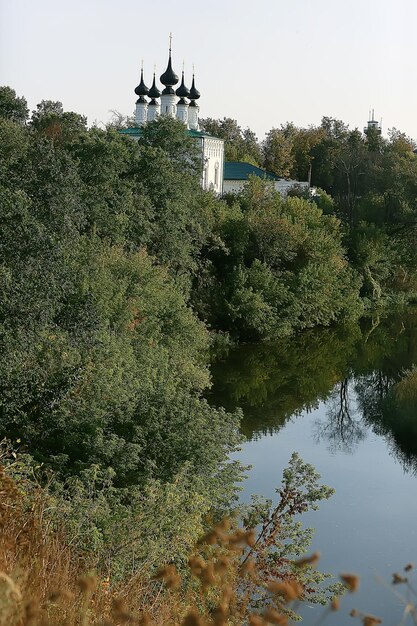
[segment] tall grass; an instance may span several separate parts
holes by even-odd
[[[312,574],[320,557],[318,553],[296,559],[289,559],[276,550],[272,552],[276,559],[269,560],[271,544],[279,545],[284,506],[303,508],[303,502],[282,489],[280,502],[256,532],[248,528],[237,527],[235,521],[225,520],[218,523],[198,542],[185,567],[179,570],[173,562],[159,568],[152,577],[137,574],[116,583],[103,573],[90,571],[89,556],[74,549],[74,540],[64,527],[60,528],[50,519],[48,495],[44,488],[34,486],[23,478],[16,480],[7,474],[7,468],[0,466],[0,626],[120,626],[125,623],[146,626],[236,626],[246,624],[250,626],[287,625],[295,619],[300,603],[311,597]],[[404,602],[404,616],[417,624],[416,595],[409,580],[412,564],[406,566],[404,572],[393,576],[393,591]],[[342,574],[337,594],[331,595],[318,624],[334,611],[340,610],[340,601],[344,591],[355,593],[359,585],[359,578],[353,574]],[[364,626],[374,626],[382,622],[380,618],[357,611],[352,613]],[[403,595],[398,592],[398,586],[403,586],[407,592]]]

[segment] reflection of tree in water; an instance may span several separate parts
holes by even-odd
[[[365,438],[367,428],[359,419],[355,419],[356,411],[352,410],[349,394],[349,379],[345,378],[335,386],[328,401],[328,408],[325,420],[317,420],[314,425],[314,431],[316,440],[327,439],[331,450],[342,450],[346,452],[352,452],[355,445],[356,445]]]
[[[405,471],[417,474],[417,369],[399,372],[396,377],[388,376],[376,371],[370,376],[365,377],[356,385],[356,389],[363,416],[364,423],[371,427],[376,434],[384,437],[393,456],[399,460]]]
[[[290,420],[295,420],[298,415],[313,409],[321,402],[326,402],[330,408],[326,419],[316,426],[316,437],[326,439],[332,449],[351,450],[362,439],[367,428],[384,437],[393,453],[408,471],[417,467],[417,378],[407,378],[407,394],[404,386],[405,370],[410,371],[413,363],[417,363],[417,311],[410,310],[375,322],[364,320],[358,325],[305,332],[296,337],[286,338],[269,345],[240,346],[213,368],[214,390],[210,397],[211,402],[232,410],[237,406],[243,407],[244,415],[242,430],[248,439],[279,431]],[[416,396],[409,390],[414,386]]]
[[[361,334],[359,326],[352,325],[345,327],[308,331],[295,337],[286,338],[271,344],[241,346],[231,353],[227,361],[219,361],[213,368],[215,388],[210,400],[232,411],[238,405],[244,410],[243,432],[249,439],[279,431],[289,419],[294,419],[303,412],[308,412],[317,408],[320,402],[327,399],[336,382],[348,372],[347,360],[353,357],[356,343],[361,343]]]
[[[357,398],[358,407],[365,420],[373,423],[374,420],[379,420],[381,416],[381,407],[383,401],[398,378],[398,371],[397,378],[378,369],[366,375],[357,378],[355,385],[355,390]]]

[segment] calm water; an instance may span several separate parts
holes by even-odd
[[[361,592],[343,599],[341,612],[327,617],[326,624],[331,625],[359,623],[346,616],[352,607],[383,617],[386,624],[398,624],[401,617],[401,606],[393,594],[374,578],[379,575],[389,582],[392,573],[411,561],[417,564],[417,374],[410,374],[411,367],[417,364],[417,311],[366,322],[360,325],[306,333],[299,337],[261,346],[241,346],[213,367],[214,385],[211,401],[231,409],[239,405],[244,411],[243,431],[247,440],[237,458],[252,466],[242,492],[242,501],[248,501],[254,492],[273,498],[284,468],[293,451],[298,451],[304,460],[314,465],[322,476],[322,482],[336,488],[335,496],[320,505],[320,510],[304,516],[305,525],[316,528],[313,548],[322,551],[321,570],[331,572],[352,571],[362,575]],[[323,608],[304,607],[303,614],[309,624],[314,622]]]

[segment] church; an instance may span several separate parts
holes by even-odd
[[[201,130],[199,126],[199,106],[197,102],[200,98],[200,94],[195,85],[195,77],[193,72],[191,87],[187,87],[185,83],[184,69],[180,85],[176,87],[180,81],[172,66],[171,41],[170,37],[169,55],[167,67],[164,73],[160,76],[161,90],[157,86],[154,72],[152,85],[149,89],[145,84],[143,66],[141,70],[140,84],[133,90],[138,97],[136,102],[135,117],[136,126],[118,131],[138,141],[142,134],[141,127],[163,115],[178,119],[185,125],[186,133],[198,142],[202,157],[201,184],[204,189],[213,191],[217,196],[226,193],[239,193],[243,188],[249,177],[254,175],[272,181],[273,186],[284,197],[293,186],[308,190],[309,182],[305,181],[301,182],[278,177],[248,163],[233,162],[225,163],[224,140],[213,136]]]
[[[137,140],[141,137],[141,127],[148,122],[155,120],[160,114],[176,118],[184,123],[187,134],[196,140],[199,144],[202,156],[202,187],[220,195],[223,191],[224,161],[224,140],[212,136],[199,129],[199,107],[197,102],[201,96],[195,85],[195,77],[193,72],[191,88],[186,87],[184,72],[183,70],[181,83],[175,90],[174,88],[180,81],[172,66],[171,49],[170,42],[168,64],[166,70],[160,77],[160,82],[163,87],[162,91],[157,87],[155,72],[154,72],[152,85],[149,89],[144,82],[143,67],[140,82],[134,91],[138,98],[136,102],[135,117],[136,126],[118,131]]]

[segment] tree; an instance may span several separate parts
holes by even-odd
[[[32,111],[31,123],[36,129],[41,123],[42,119],[50,115],[58,117],[64,114],[64,112],[62,103],[58,101],[43,100],[37,105],[36,110]]]
[[[43,100],[32,113],[30,124],[35,130],[51,139],[53,141],[60,143],[64,143],[70,141],[86,131],[87,125],[87,118],[74,112],[64,112],[62,103],[57,101]]]
[[[0,122],[1,144],[0,197],[2,204],[0,286],[1,293],[0,338],[3,353],[0,362],[0,435],[20,439],[37,460],[54,469],[62,480],[87,472],[93,463],[103,470],[112,469],[116,488],[139,488],[155,479],[166,484],[181,472],[195,476],[195,495],[212,504],[228,498],[234,489],[235,465],[227,463],[227,456],[239,440],[237,416],[210,407],[201,394],[210,382],[205,359],[210,345],[207,330],[187,304],[188,294],[177,271],[191,272],[206,234],[206,216],[215,200],[211,193],[203,192],[193,166],[183,125],[172,121],[171,143],[152,127],[140,146],[112,131],[86,130],[60,142],[37,129],[22,128],[7,119]],[[59,107],[49,107],[59,119]],[[181,158],[173,158],[176,145]],[[155,252],[151,257],[144,247]]]
[[[207,118],[200,121],[202,127],[207,133],[225,140],[225,161],[241,161],[248,162],[257,166],[261,166],[262,156],[260,147],[255,133],[248,128],[244,130],[237,124],[237,121],[230,118],[223,118],[223,120],[215,120],[211,118]]]
[[[115,130],[119,130],[134,127],[136,124],[134,116],[125,116],[117,110],[111,110],[112,115],[110,121],[105,124],[105,128],[109,130],[111,129]]]
[[[417,146],[416,141],[399,130],[394,127],[388,130],[388,135],[391,149],[401,155],[405,156],[414,150]]]
[[[314,162],[314,149],[324,139],[324,133],[323,129],[312,126],[308,128],[299,128],[293,133],[292,140],[292,152],[294,157],[294,161],[291,172],[291,177],[296,180],[303,181],[311,180],[312,183],[316,166]]]
[[[292,151],[292,141],[284,129],[273,128],[269,132],[264,140],[262,148],[263,156],[263,165],[266,170],[275,174],[281,177],[288,178],[294,163],[294,157]]]
[[[336,161],[336,169],[338,176],[336,177],[335,192],[340,208],[346,212],[349,223],[353,223],[357,219],[356,210],[358,199],[362,193],[365,185],[364,177],[369,169],[367,166],[367,152],[363,137],[359,131],[355,130],[349,132],[341,143],[340,149]]]
[[[22,125],[25,124],[28,117],[29,112],[26,99],[23,97],[17,97],[15,91],[11,88],[7,86],[0,86],[0,118],[8,119]]]
[[[248,128],[243,130],[244,146],[245,154],[242,160],[253,164],[259,166],[262,162],[262,153],[260,145],[256,135],[251,129]]]
[[[235,205],[224,211],[220,224],[220,235],[226,247],[211,255],[215,297],[212,301],[211,323],[245,340],[253,341],[287,335],[294,329],[323,325],[360,314],[362,309],[359,299],[360,278],[348,266],[341,243],[340,222],[333,216],[323,216],[315,203],[296,197],[283,199],[267,181],[253,177],[238,198],[239,208]]]
[[[201,173],[201,154],[198,146],[193,138],[188,136],[185,132],[183,123],[178,120],[170,118],[166,116],[161,116],[161,118],[145,125],[142,130],[142,134],[139,140],[139,145],[161,151],[170,158],[173,164],[184,173],[191,173],[192,175],[200,177]]]

